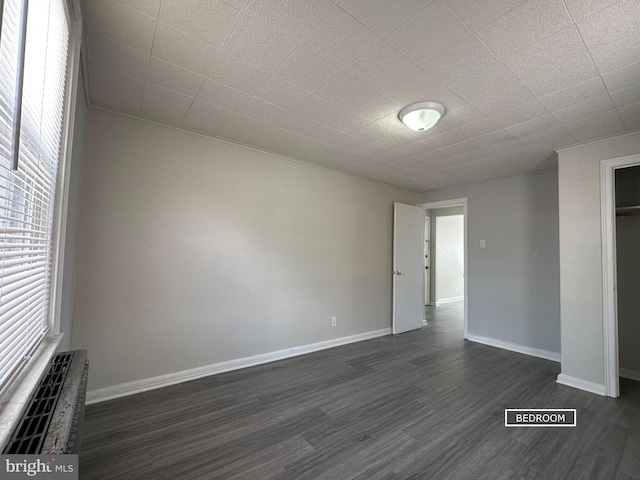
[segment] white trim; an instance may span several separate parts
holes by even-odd
[[[567,375],[562,373],[558,375],[556,382],[560,384],[575,388],[586,391],[603,396],[605,396],[605,386],[597,383],[588,381]]]
[[[276,361],[343,345],[380,337],[391,334],[391,328],[377,330],[296,347],[223,362],[182,371],[124,383],[88,391],[86,400],[86,404],[91,404],[152,390],[204,377]]]
[[[60,319],[62,304],[65,244],[65,238],[67,223],[68,200],[75,115],[80,59],[80,47],[82,39],[82,21],[81,17],[71,18],[68,52],[69,62],[67,68],[67,87],[65,103],[63,133],[58,174],[58,183],[56,187],[56,198],[53,240],[51,287],[51,300],[49,316],[49,327],[54,335],[60,334]],[[72,10],[75,16],[80,10],[77,0],[73,0]]]
[[[619,396],[618,334],[617,301],[616,245],[615,210],[615,170],[640,164],[640,154],[626,156],[600,161],[601,202],[602,282],[603,347],[604,351],[604,382],[606,395],[614,398]]]
[[[469,311],[468,300],[469,296],[468,287],[469,282],[468,275],[469,270],[468,265],[468,198],[466,197],[423,203],[416,205],[426,210],[445,207],[462,206],[463,208],[464,224],[464,290],[463,294],[464,302],[464,317],[463,338],[468,339],[469,337]],[[436,301],[435,306],[439,305],[442,301]]]
[[[582,142],[563,147],[552,149],[557,153],[565,151],[569,151],[574,149],[583,147],[588,145],[597,144],[616,139],[624,138],[625,137],[638,135],[637,131],[621,134],[617,134],[610,136]]]
[[[619,375],[624,378],[640,382],[640,371],[637,371],[620,367],[619,370]]]
[[[536,357],[545,359],[557,362],[561,361],[560,353],[550,351],[527,346],[517,344],[496,339],[469,334],[467,340],[499,348]]]
[[[454,297],[443,299],[439,299],[438,304],[438,305],[443,304],[458,302],[464,300],[464,297],[462,296],[458,296],[460,297]]]

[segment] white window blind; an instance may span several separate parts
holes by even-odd
[[[61,148],[66,86],[69,27],[63,0],[31,0],[28,5],[21,105],[15,105],[17,82],[20,23],[24,0],[4,0],[0,49],[0,312],[0,386],[4,384],[49,330],[50,287],[51,283],[53,223],[58,166]],[[15,108],[21,108],[21,115],[17,170],[12,169],[13,140]]]

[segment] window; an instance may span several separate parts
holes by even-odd
[[[70,23],[65,0],[5,0],[2,4],[0,55],[0,387],[5,386],[51,329],[51,292],[54,251],[54,218],[59,168],[63,138],[67,85],[67,69],[70,38]],[[21,62],[21,45],[25,54]]]

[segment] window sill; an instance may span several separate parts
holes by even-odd
[[[3,448],[8,443],[15,428],[23,413],[25,407],[46,370],[55,351],[63,335],[61,334],[44,339],[34,354],[30,363],[2,396],[0,400],[0,446]]]

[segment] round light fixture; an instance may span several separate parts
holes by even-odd
[[[444,106],[436,102],[421,102],[419,103],[412,104],[400,110],[398,117],[407,127],[415,131],[426,131],[434,126],[445,112]]]

